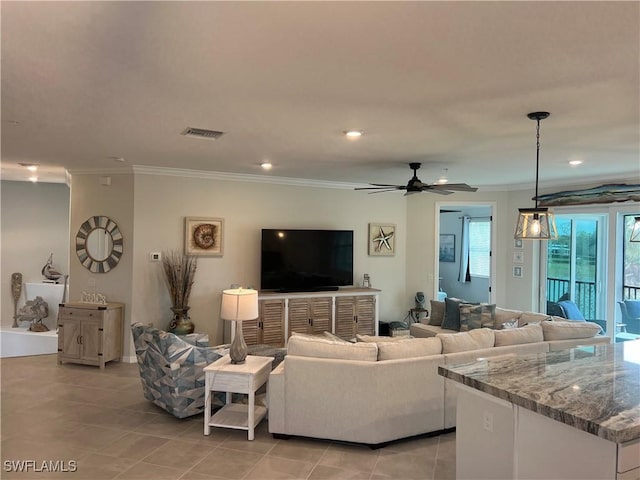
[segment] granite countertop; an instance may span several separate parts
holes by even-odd
[[[438,367],[440,375],[501,399],[613,442],[621,443],[640,438],[640,340],[607,345],[581,347],[574,349],[541,354],[513,355],[483,358],[471,363],[442,366]]]

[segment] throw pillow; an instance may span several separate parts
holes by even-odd
[[[343,338],[336,335],[329,331],[324,331],[324,337],[330,340],[346,343],[352,343],[347,340],[343,339]]]
[[[489,327],[493,326],[496,304],[481,304],[477,305],[464,303],[459,306],[460,312],[460,331],[465,331],[485,327]]]
[[[375,343],[392,342],[397,342],[401,341],[406,340],[406,337],[400,336],[393,337],[389,336],[380,336],[368,335],[356,334],[356,338],[357,342]]]
[[[445,301],[430,300],[431,310],[428,325],[441,326],[443,322],[445,313]]]
[[[561,306],[566,314],[566,318],[576,321],[586,321],[582,313],[574,302],[569,300],[564,300],[557,303]]]
[[[543,313],[531,312],[524,312],[520,315],[519,319],[519,326],[523,326],[531,324],[537,324],[550,319],[549,315]]]
[[[519,328],[519,326],[518,319],[512,319],[512,320],[502,323],[502,330],[511,329]]]
[[[499,330],[495,332],[495,347],[530,343],[543,342],[543,334],[542,327],[538,324],[531,324],[523,327]]]
[[[442,323],[442,328],[452,330],[460,331],[460,312],[459,305],[464,302],[459,299],[446,297],[445,300],[445,312],[444,319]]]

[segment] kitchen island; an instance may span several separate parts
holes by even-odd
[[[456,475],[458,479],[609,479],[640,479],[640,340],[615,344],[583,347],[570,350],[518,356],[514,355],[481,359],[471,363],[439,367],[439,374],[458,383],[456,450]]]

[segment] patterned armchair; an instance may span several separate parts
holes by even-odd
[[[202,413],[204,409],[204,393],[205,377],[203,368],[229,352],[228,344],[215,347],[203,347],[194,345],[175,335],[141,323],[137,323],[131,326],[143,390],[145,398],[177,417],[182,418]],[[223,406],[224,394],[220,394],[211,399],[214,405]]]

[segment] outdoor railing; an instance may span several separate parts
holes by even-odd
[[[576,299],[572,299],[576,304],[587,320],[596,320],[596,289],[595,282],[587,282],[577,281],[575,288],[575,295]],[[569,288],[570,284],[569,280],[556,278],[547,278],[547,298],[551,301],[557,302],[562,296],[569,292]],[[640,287],[623,285],[623,299],[640,299]]]

